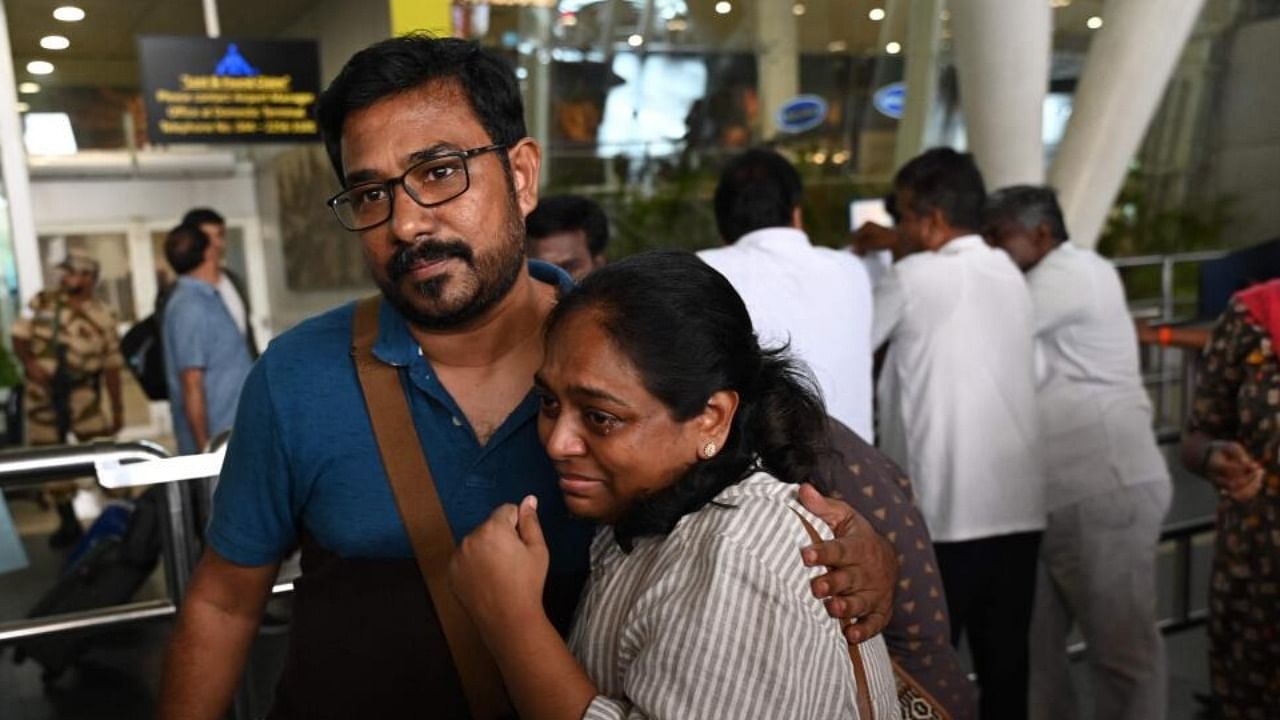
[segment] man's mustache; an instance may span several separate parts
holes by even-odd
[[[470,266],[474,267],[474,255],[470,247],[460,240],[439,240],[432,239],[422,241],[414,245],[403,247],[396,252],[387,263],[387,275],[392,282],[397,281],[409,272],[416,263],[431,262],[454,258],[460,259]]]

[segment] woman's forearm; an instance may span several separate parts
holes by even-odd
[[[580,720],[598,691],[594,684],[566,646],[562,638],[539,607],[537,613],[530,613],[527,620],[501,628],[481,626],[481,631],[498,664],[513,702],[522,720]]]

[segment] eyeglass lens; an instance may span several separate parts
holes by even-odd
[[[466,163],[462,157],[448,156],[443,158],[430,159],[409,168],[400,183],[411,198],[420,205],[429,206],[441,204],[465,192],[468,182]],[[333,205],[334,209],[343,225],[350,229],[363,229],[377,225],[385,221],[391,216],[393,203],[394,182],[365,184],[355,187],[340,195]]]

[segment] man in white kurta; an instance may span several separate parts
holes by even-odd
[[[935,545],[950,612],[954,643],[967,634],[980,687],[980,713],[983,718],[1026,717],[1028,641],[1040,531],[1044,528],[1044,477],[1038,436],[1034,386],[1031,300],[1020,272],[1003,252],[990,248],[978,234],[986,195],[979,172],[969,156],[938,148],[905,165],[894,180],[902,256],[876,286],[873,344],[890,343],[879,383],[881,445],[885,452],[908,471]]]
[[[1164,646],[1156,622],[1156,547],[1171,494],[1169,474],[1154,437],[1150,402],[1140,376],[1137,339],[1119,276],[1113,265],[1093,251],[1072,245],[1052,189],[1019,185],[993,194],[987,208],[987,236],[1023,269],[1032,295],[1039,355],[1037,400],[1048,476],[1047,497],[1048,525],[1043,538],[1032,638],[1031,704],[1033,717],[1056,720],[1081,718],[1071,683],[1065,647],[1073,621],[1078,623],[1086,643],[1094,705],[1086,715],[1100,720],[1165,718],[1166,678]]]
[[[788,345],[791,353],[811,369],[829,413],[869,442],[875,442],[872,418],[871,285],[862,263],[851,253],[813,245],[802,227],[800,208],[802,189],[800,176],[786,159],[771,151],[756,149],[734,158],[723,172],[716,191],[715,205],[718,228],[726,246],[699,252],[698,256],[726,277],[742,297],[764,348]]]

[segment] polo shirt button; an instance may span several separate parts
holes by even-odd
[[[454,425],[459,427],[463,426],[461,421],[458,417],[454,416],[453,415],[452,420],[452,421]]]

